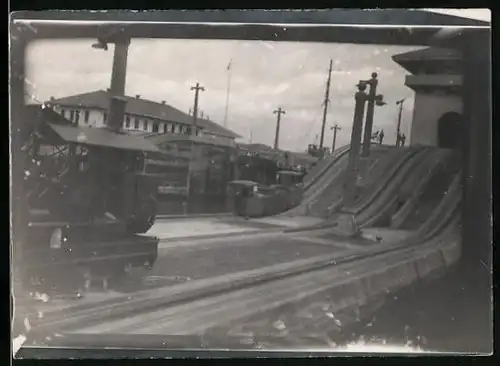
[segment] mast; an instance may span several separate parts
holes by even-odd
[[[323,150],[324,138],[328,108],[329,101],[329,96],[331,80],[331,76],[333,64],[333,60],[330,60],[329,72],[327,82],[325,94],[324,105],[323,117],[321,133],[320,138],[320,145],[319,147],[321,152]]]

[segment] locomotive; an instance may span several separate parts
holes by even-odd
[[[236,215],[246,217],[259,217],[275,215],[291,209],[296,206],[301,202],[303,194],[303,185],[302,181],[305,173],[290,169],[278,171],[276,175],[276,184],[266,186],[253,181],[243,180],[238,180],[230,182],[231,192],[233,199],[233,211]]]
[[[156,195],[160,178],[144,172],[144,153],[158,151],[156,147],[146,140],[111,128],[94,128],[78,127],[52,109],[49,104],[27,106],[23,125],[18,131],[21,142],[12,153],[18,154],[17,161],[23,168],[22,196],[16,208],[20,214],[15,230],[18,234],[14,244],[14,251],[22,259],[19,264],[23,283],[31,289],[42,288],[45,293],[65,285],[70,278],[79,278],[82,272],[101,275],[112,280],[121,280],[134,267],[151,268],[156,261],[159,242],[157,238],[144,235],[154,223],[156,214]]]

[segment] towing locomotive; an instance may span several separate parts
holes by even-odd
[[[238,216],[251,217],[259,217],[275,215],[287,211],[300,204],[303,194],[303,178],[306,173],[297,171],[290,169],[278,171],[276,175],[276,184],[264,185],[258,183],[254,181],[244,180],[238,180],[230,182],[230,186],[231,194],[233,198],[232,207],[233,212]]]
[[[21,218],[16,229],[23,237],[15,241],[14,249],[22,257],[21,268],[23,282],[30,288],[42,288],[46,292],[63,285],[61,279],[77,278],[83,272],[100,275],[112,280],[121,280],[132,267],[151,268],[157,259],[158,238],[144,235],[154,223],[156,212],[156,200],[158,177],[144,172],[144,155],[148,152],[158,152],[157,148],[146,140],[111,128],[94,128],[78,127],[57,113],[48,105],[26,106],[25,120],[22,130],[20,149],[12,154],[20,154],[24,172],[23,195],[20,205]]]

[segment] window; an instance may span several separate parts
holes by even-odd
[[[71,110],[70,113],[70,121],[73,122],[74,120],[74,110]]]
[[[168,125],[169,124],[165,123],[163,125],[163,132],[164,134],[168,133]]]
[[[171,124],[170,127],[170,131],[171,133],[175,133],[175,124]]]
[[[186,127],[186,133],[187,135],[191,135],[192,131],[192,130],[191,126],[187,126],[189,127]]]
[[[90,114],[88,110],[87,109],[84,113],[84,122],[87,123],[89,122],[89,118]]]
[[[76,110],[78,111],[75,111],[75,123],[77,124],[79,123],[80,111]]]
[[[159,123],[157,122],[153,122],[152,131],[154,133],[158,133],[159,131]]]
[[[143,122],[143,127],[144,131],[147,131],[148,129],[148,122],[149,121],[145,120]]]
[[[130,125],[131,121],[130,116],[127,115],[125,118],[125,126],[126,128],[130,128]]]
[[[63,109],[61,109],[61,114],[64,118],[65,116],[65,112],[67,112]]]
[[[135,118],[134,123],[134,129],[137,130],[139,129],[139,125],[140,121],[138,118]]]

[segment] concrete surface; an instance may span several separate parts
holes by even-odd
[[[276,216],[270,216],[272,217],[254,218],[248,220],[256,223],[261,223],[273,225],[281,226],[285,228],[297,228],[309,226],[317,225],[325,221],[321,218],[305,216],[294,216],[290,217]]]
[[[223,221],[218,217],[195,217],[193,218],[180,218],[173,220],[158,220],[146,234],[158,237],[160,240],[177,239],[187,237],[227,234],[234,234],[258,231],[259,228],[246,226],[243,223]]]
[[[330,312],[334,313],[348,308],[366,303],[368,299],[389,293],[429,273],[417,273],[415,263],[440,253],[442,247],[434,243],[433,248],[421,248],[417,251],[413,248],[375,259],[370,258],[357,262],[325,269],[286,279],[278,280],[257,287],[233,291],[217,296],[208,298],[134,317],[104,323],[100,325],[78,330],[76,333],[88,333],[169,334],[199,334],[222,323],[229,323],[256,314],[264,314],[287,305],[308,302],[326,294],[330,295]],[[446,246],[459,245],[453,241]],[[274,323],[267,315],[268,324]],[[447,266],[443,260],[439,267]],[[299,309],[298,305],[293,305],[292,309]],[[439,258],[445,258],[439,254]]]

